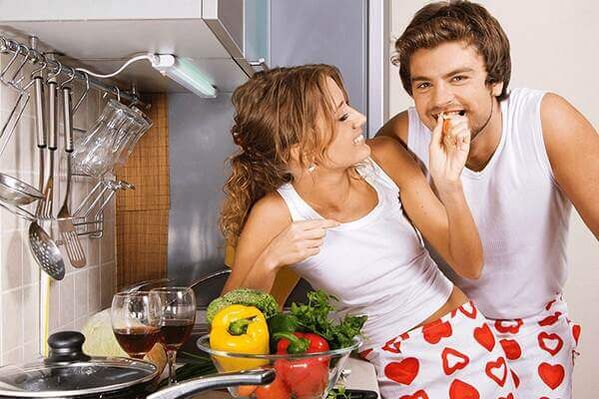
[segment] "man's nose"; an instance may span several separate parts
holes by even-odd
[[[433,89],[433,101],[435,109],[443,110],[447,106],[452,103],[454,98],[453,93],[449,87],[442,83],[436,85]]]

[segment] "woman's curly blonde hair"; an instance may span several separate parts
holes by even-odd
[[[305,167],[325,157],[326,148],[333,138],[335,118],[335,111],[326,78],[331,78],[342,90],[347,102],[347,96],[339,70],[331,65],[316,64],[293,67],[280,67],[257,73],[233,92],[232,101],[235,109],[234,122],[231,132],[234,141],[241,149],[227,159],[232,171],[224,186],[225,199],[220,218],[220,226],[225,239],[231,244],[235,244],[252,206],[266,194],[274,191],[282,185],[293,180],[289,165],[291,148],[298,145],[300,167]]]

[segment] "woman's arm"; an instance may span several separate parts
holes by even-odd
[[[318,253],[322,244],[327,228],[337,226],[337,222],[326,220],[292,222],[286,205],[278,194],[270,194],[256,203],[250,213],[237,243],[236,252],[231,274],[224,287],[223,293],[241,287],[259,289],[266,292],[270,292],[277,274],[282,267],[294,264]]]
[[[373,157],[399,187],[402,204],[408,215],[416,227],[454,270],[461,276],[473,279],[479,278],[482,271],[483,261],[482,245],[473,219],[465,199],[457,171],[461,172],[460,164],[466,160],[450,157],[435,165],[437,177],[436,181],[439,198],[435,195],[419,167],[406,150],[396,140],[386,137],[377,137],[370,141]],[[456,146],[451,151],[467,151],[467,148]],[[437,135],[436,140],[437,150],[441,143],[441,138]],[[437,161],[439,160],[439,154],[431,154]],[[438,177],[440,173],[450,178]],[[439,166],[446,169],[440,172]]]

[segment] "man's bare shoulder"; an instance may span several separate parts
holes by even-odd
[[[403,143],[407,143],[408,139],[409,122],[408,111],[406,110],[399,113],[393,117],[386,123],[385,123],[377,133],[376,136],[386,136],[390,137],[399,138]]]

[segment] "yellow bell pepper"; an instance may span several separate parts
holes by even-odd
[[[257,354],[269,354],[269,335],[267,322],[262,312],[255,307],[234,304],[223,308],[215,315],[211,325],[210,342],[211,349],[234,353]],[[268,360],[259,360],[214,356],[219,365],[220,371],[237,371],[258,368],[268,363]]]

